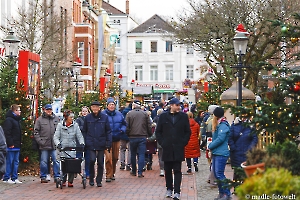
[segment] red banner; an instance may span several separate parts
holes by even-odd
[[[100,77],[100,93],[104,93],[105,89],[105,77]]]
[[[209,86],[208,87],[208,82],[204,82],[204,91],[207,92],[208,92]]]

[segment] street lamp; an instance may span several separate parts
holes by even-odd
[[[73,68],[74,73],[75,71],[75,79],[74,83],[75,81],[76,91],[76,101],[75,105],[78,106],[79,93],[78,92],[78,85],[79,79],[78,81],[78,76],[80,73],[82,64],[77,62],[74,62],[72,66]]]
[[[5,57],[9,58],[12,62],[10,65],[10,66],[12,70],[17,60],[16,58],[18,57],[18,46],[20,42],[20,40],[15,36],[13,31],[9,31],[9,32],[5,39],[3,39],[3,41],[5,49]]]
[[[239,59],[238,58],[238,63],[237,65],[232,67],[233,68],[237,68],[238,70],[238,74],[237,79],[238,77],[238,91],[237,106],[241,106],[242,102],[242,68],[245,68],[242,63],[242,55],[245,55],[248,42],[248,37],[246,36],[247,32],[246,31],[244,32],[237,32],[233,39],[234,49],[236,55],[238,55]]]

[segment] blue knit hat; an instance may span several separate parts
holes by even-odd
[[[107,105],[110,103],[114,103],[115,104],[114,98],[110,97],[107,99]]]

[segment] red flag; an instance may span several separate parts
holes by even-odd
[[[208,92],[208,87],[209,89],[208,84],[208,82],[206,82],[208,81],[204,82],[204,91],[207,92]]]
[[[100,77],[100,93],[104,93],[105,89],[105,77]]]

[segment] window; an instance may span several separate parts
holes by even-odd
[[[194,48],[192,47],[187,47],[187,54],[193,54],[194,52]]]
[[[157,81],[158,79],[158,66],[154,65],[156,66],[150,66],[150,80],[153,81]]]
[[[157,52],[157,41],[151,41],[151,52]]]
[[[172,52],[172,41],[166,41],[166,52]]]
[[[173,65],[166,65],[166,81],[172,81],[173,79]]]
[[[117,58],[114,64],[114,72],[115,74],[119,74],[120,73],[121,63],[121,58]]]
[[[143,67],[141,66],[135,66],[135,80],[138,81],[142,81],[143,79]]]
[[[141,41],[137,41],[135,44],[136,53],[142,53],[142,42]]]
[[[78,53],[78,57],[80,58],[82,65],[84,62],[84,42],[78,42],[78,49],[77,47]]]
[[[187,72],[187,77],[185,78],[193,79],[194,77],[194,72],[193,65],[187,65],[187,69],[186,74]]]

